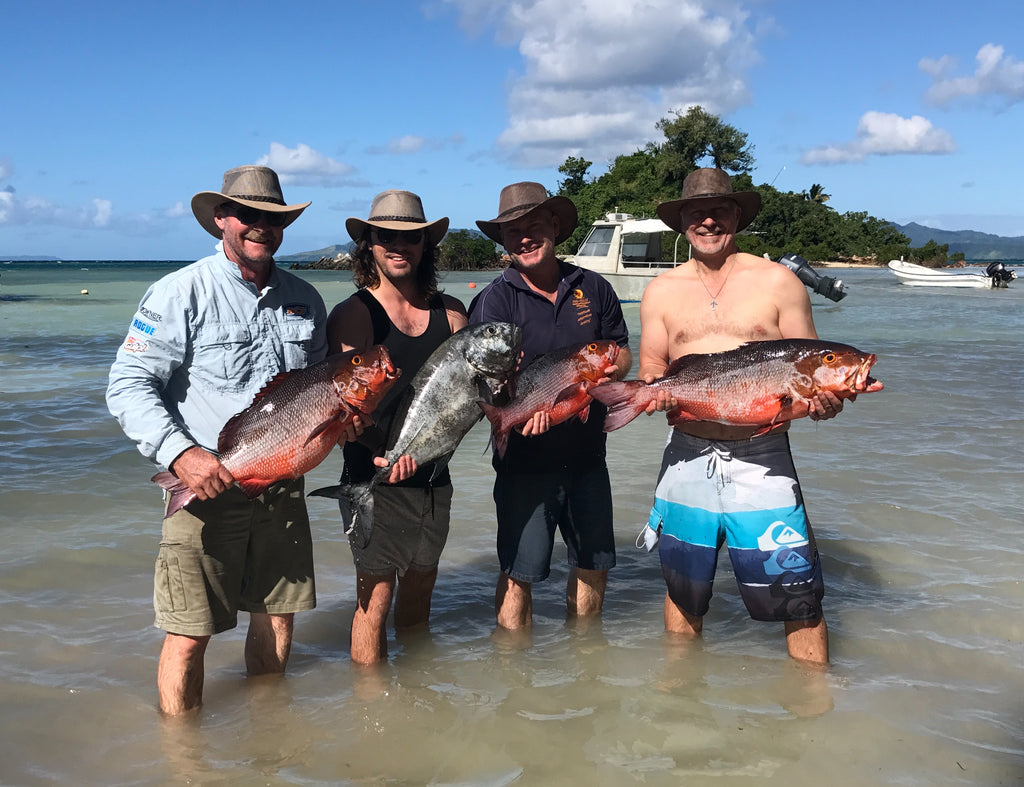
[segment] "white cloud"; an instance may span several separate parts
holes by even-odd
[[[177,203],[163,211],[163,215],[168,218],[176,218],[187,215],[191,215],[191,210],[182,201],[178,201]]]
[[[931,154],[942,154],[954,152],[955,143],[949,133],[932,125],[931,121],[918,115],[907,118],[891,113],[868,111],[860,118],[855,139],[847,143],[820,147],[809,151],[800,158],[803,164],[835,164],[859,161],[871,156]]]
[[[4,157],[0,157],[0,181],[4,180],[10,177],[13,172],[13,166],[9,158]]]
[[[39,197],[18,198],[13,190],[0,190],[0,225],[51,225],[76,229],[106,229],[111,227],[115,220],[112,201],[100,198],[92,199],[90,207],[69,207],[53,203],[46,199]]]
[[[1011,104],[1024,100],[1024,63],[1005,53],[1003,46],[989,43],[981,47],[976,55],[977,67],[972,76],[952,76],[956,66],[955,58],[947,56],[937,59],[922,58],[918,67],[933,78],[933,83],[926,95],[929,101],[942,105],[964,98],[991,96]]]
[[[95,208],[95,213],[92,219],[92,224],[98,228],[102,228],[108,226],[110,222],[113,213],[111,201],[104,199],[93,199],[92,201]]]
[[[525,70],[509,82],[507,101],[509,124],[499,138],[499,146],[525,166],[550,166],[585,148],[589,157],[609,159],[633,146],[640,147],[655,136],[655,123],[674,109],[684,111],[695,103],[716,114],[725,114],[751,100],[744,75],[757,58],[752,34],[747,27],[747,13],[732,0],[496,0],[483,9],[479,0],[445,0],[458,10],[463,27],[492,26],[500,43],[518,43]]]
[[[268,166],[276,171],[283,185],[318,186],[334,186],[347,184],[355,170],[351,165],[337,161],[317,151],[308,145],[299,143],[295,149],[290,149],[280,143],[272,142],[268,153],[256,161],[257,165]]]
[[[457,133],[443,138],[432,138],[415,135],[406,135],[389,140],[384,146],[372,146],[366,150],[369,154],[405,155],[413,154],[425,151],[437,151],[460,146],[464,141],[463,135]]]

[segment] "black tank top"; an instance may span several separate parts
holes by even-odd
[[[394,365],[401,370],[401,375],[373,414],[375,426],[367,430],[360,442],[343,444],[345,464],[342,476],[342,483],[369,481],[378,469],[373,463],[373,457],[396,438],[400,424],[395,424],[396,411],[414,376],[430,355],[451,333],[446,310],[441,295],[437,293],[429,302],[429,321],[426,329],[420,336],[409,336],[403,333],[393,324],[384,308],[367,289],[359,289],[353,295],[366,306],[370,314],[374,344],[383,344],[387,349]],[[418,467],[417,474],[397,485],[418,487],[446,485],[451,482],[448,471],[445,467],[431,484],[430,480],[435,471],[434,463]]]

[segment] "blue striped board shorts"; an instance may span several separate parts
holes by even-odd
[[[672,430],[664,453],[648,527],[661,532],[659,554],[670,600],[692,616],[703,616],[709,608],[718,555],[723,542],[727,545],[740,593],[752,619],[766,621],[814,620],[822,617],[821,602],[824,589],[818,552],[804,507],[787,434],[770,435],[739,441],[710,441]]]

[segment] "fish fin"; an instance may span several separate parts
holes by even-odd
[[[332,417],[321,423],[309,434],[304,443],[303,447],[307,446],[316,439],[324,432],[333,426],[351,415],[357,412],[350,408],[346,403],[342,403],[342,407]]]
[[[507,448],[509,433],[509,429],[503,425],[502,409],[494,406],[483,401],[478,401],[478,404],[487,418],[491,425],[491,442],[500,459],[503,457]]]
[[[582,423],[586,423],[589,417],[590,411],[590,404],[588,403],[578,414],[578,418]]]
[[[559,403],[563,401],[573,399],[581,393],[586,393],[587,389],[586,386],[579,383],[575,383],[567,386],[558,392],[549,409],[553,409]]]
[[[260,495],[275,482],[271,480],[261,479],[247,479],[243,480],[236,480],[237,485],[241,488],[250,499],[254,499]]]
[[[376,483],[376,476],[373,481],[351,484],[341,484],[319,488],[310,492],[306,496],[317,496],[338,499],[345,523],[344,534],[353,535],[360,547],[365,548],[369,542],[372,530],[374,503],[372,491]]]
[[[169,500],[166,508],[165,517],[169,517],[183,508],[196,497],[194,491],[170,471],[162,471],[153,476],[151,480],[163,488],[169,494]]]
[[[608,407],[608,412],[605,418],[604,431],[609,432],[623,427],[644,411],[645,407],[637,402],[635,394],[646,384],[638,380],[606,383],[592,387],[588,390],[588,394]]]

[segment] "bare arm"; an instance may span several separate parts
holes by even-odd
[[[373,329],[369,311],[364,304],[353,296],[335,306],[328,317],[327,328],[328,353],[336,353],[355,349],[364,350],[373,345]]]

